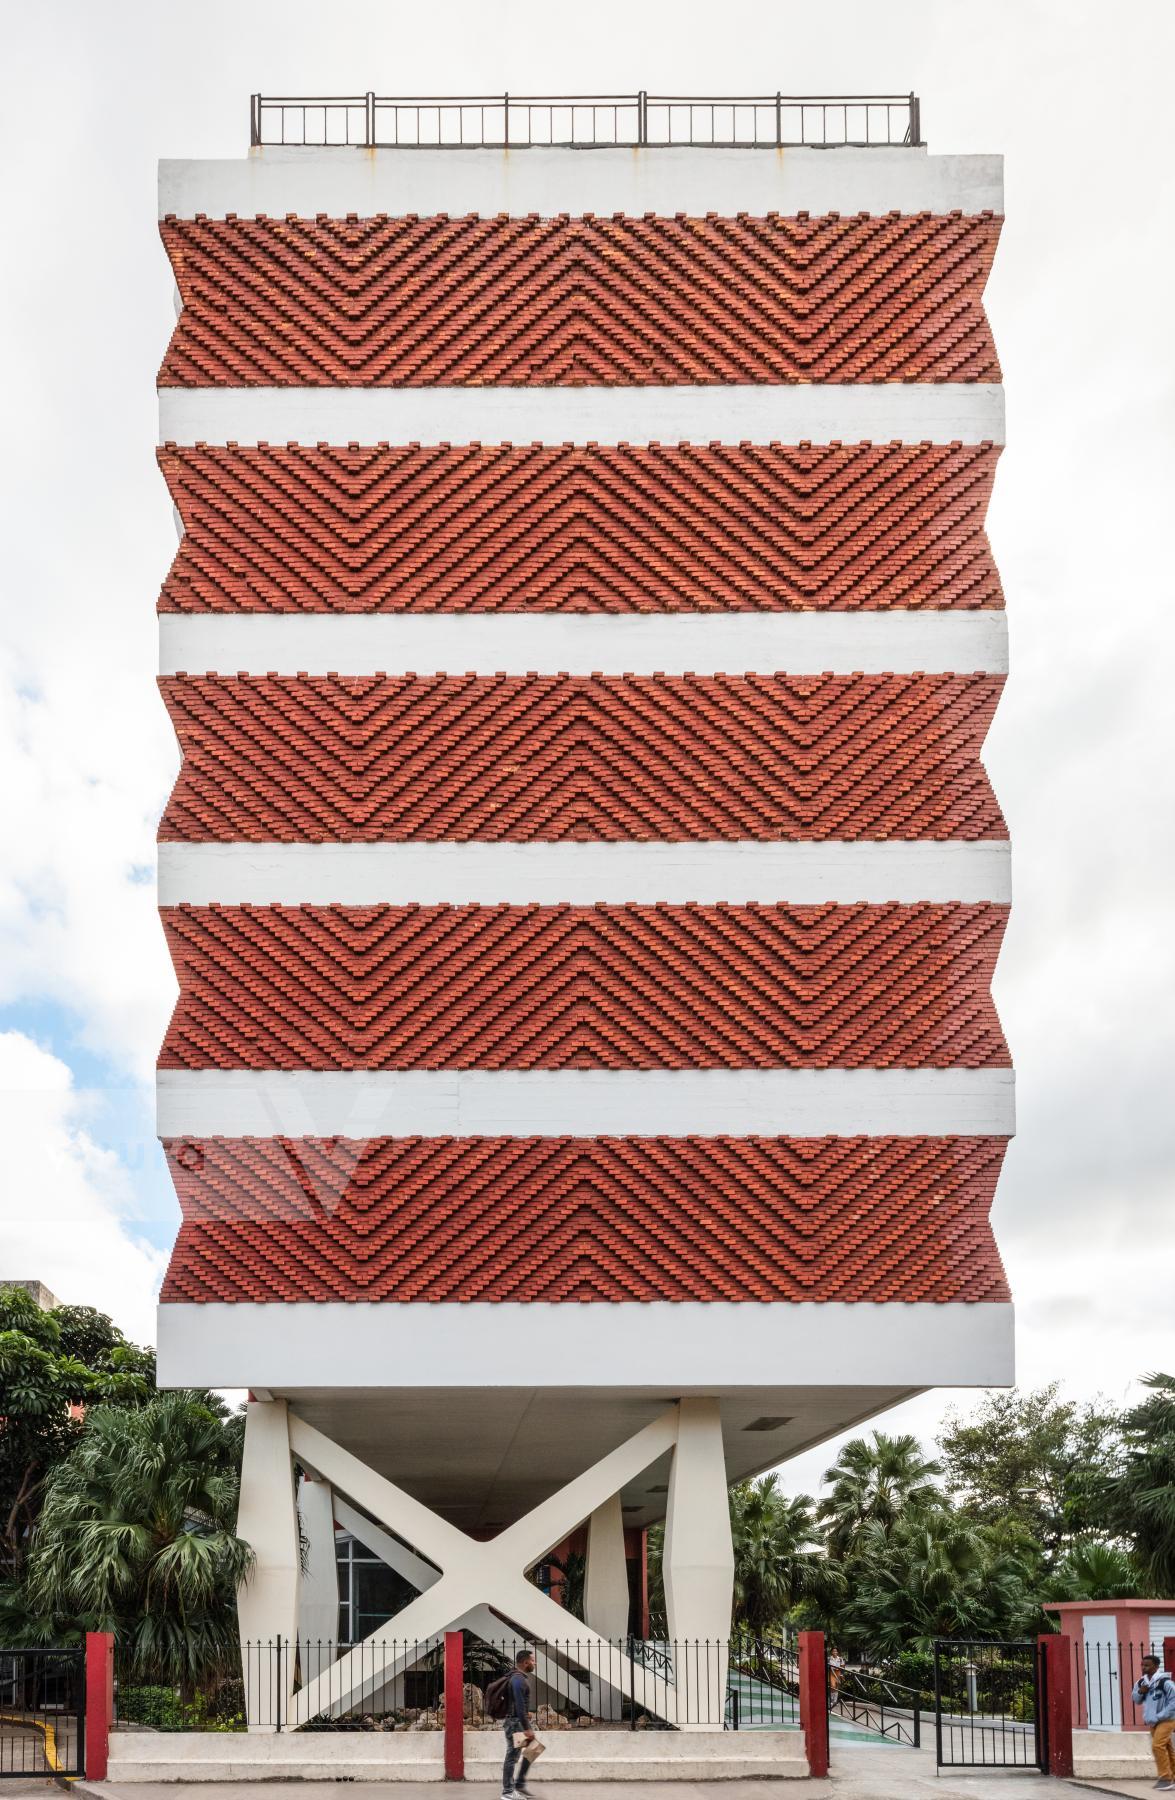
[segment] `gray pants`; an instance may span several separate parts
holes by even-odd
[[[522,1748],[514,1749],[514,1734],[524,1731],[525,1727],[518,1717],[509,1717],[504,1722],[506,1749],[503,1767],[502,1793],[525,1792],[525,1780],[528,1770],[527,1766],[522,1760]]]

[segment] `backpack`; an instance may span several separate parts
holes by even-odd
[[[511,1715],[512,1706],[511,1683],[515,1672],[512,1668],[506,1674],[491,1681],[485,1690],[485,1709],[488,1716],[496,1721],[503,1721]]]

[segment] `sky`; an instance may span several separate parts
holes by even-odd
[[[1025,1386],[1059,1378],[1067,1395],[1125,1400],[1140,1372],[1175,1365],[1173,770],[1171,712],[1175,370],[1171,350],[1175,199],[1166,87],[1175,55],[1175,10],[1162,0],[989,0],[980,8],[954,0],[596,1],[579,9],[524,0],[450,0],[414,7],[349,0],[48,0],[7,14],[0,59],[0,165],[8,240],[0,274],[5,428],[0,438],[0,1100],[0,1275],[41,1278],[64,1300],[101,1305],[136,1339],[152,1340],[154,1299],[178,1216],[153,1135],[149,1078],[175,995],[152,890],[155,824],[177,767],[175,745],[155,688],[155,598],[176,546],[170,504],[155,464],[155,373],[173,323],[172,279],[155,226],[155,160],[246,153],[248,93],[668,92],[918,92],[931,152],[1002,152],[1008,220],[987,297],[1007,384],[1008,436],[989,524],[1009,604],[1013,672],[985,756],[1013,834],[1015,903],[995,993],[1018,1069],[1019,1127],[996,1202],[995,1223],[1018,1307],[1018,1372]],[[936,1390],[895,1411],[885,1425],[931,1435],[945,1404],[975,1397]],[[812,1486],[833,1444],[788,1465],[787,1486]]]

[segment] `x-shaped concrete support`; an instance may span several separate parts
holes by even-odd
[[[289,1444],[294,1457],[441,1570],[441,1577],[400,1611],[394,1619],[289,1698],[289,1723],[302,1724],[326,1709],[336,1713],[377,1691],[421,1655],[424,1646],[470,1614],[487,1607],[536,1640],[575,1642],[579,1654],[610,1684],[620,1688],[634,1681],[647,1709],[672,1720],[676,1709],[673,1685],[641,1666],[634,1669],[627,1656],[556,1604],[526,1579],[526,1572],[604,1502],[676,1444],[679,1410],[676,1405],[494,1538],[483,1542],[469,1537],[293,1413],[289,1414]]]

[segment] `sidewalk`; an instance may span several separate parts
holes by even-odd
[[[619,1800],[622,1793],[636,1794],[639,1800],[1029,1800],[1033,1794],[1044,1800],[1097,1791],[1088,1784],[1051,1781],[1025,1771],[937,1773],[932,1747],[917,1751],[889,1746],[846,1749],[834,1752],[830,1780],[734,1780],[726,1782],[543,1783],[537,1773],[532,1787],[536,1800]],[[143,1784],[75,1784],[75,1790],[95,1796],[95,1800],[177,1800],[180,1793],[197,1795],[199,1800],[440,1800],[440,1783],[293,1783],[266,1781],[260,1794],[256,1783]],[[470,1800],[497,1800],[497,1781],[463,1783]],[[1149,1784],[1129,1783],[1104,1787],[1103,1792],[1131,1795],[1151,1792]]]

